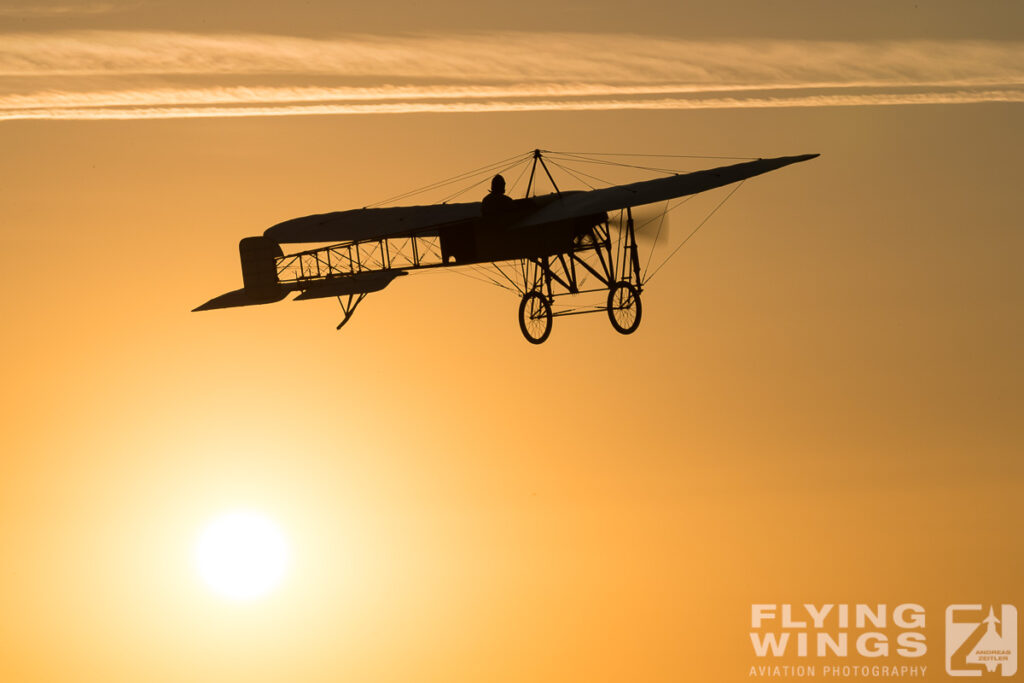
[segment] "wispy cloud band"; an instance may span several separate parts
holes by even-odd
[[[1004,91],[963,91],[938,94],[864,94],[779,97],[714,98],[600,99],[576,101],[541,99],[525,101],[486,100],[480,101],[369,103],[335,103],[234,106],[171,106],[40,109],[20,109],[0,113],[0,119],[109,120],[233,117],[324,115],[498,112],[555,111],[728,109],[743,108],[821,107],[932,104],[957,104],[987,102],[1024,102],[1024,92]]]
[[[1024,44],[1012,42],[886,42],[870,43],[795,41],[720,42],[687,41],[631,35],[505,33],[392,37],[350,36],[327,40],[265,35],[206,35],[148,32],[81,32],[51,35],[21,34],[5,36],[0,46],[0,119],[162,118],[204,116],[264,116],[328,114],[555,110],[778,107],[1022,101],[1024,90]]]
[[[55,18],[71,16],[107,14],[133,9],[139,3],[87,2],[80,2],[72,4],[37,2],[11,5],[0,7],[0,17],[9,17],[25,19],[36,18]]]

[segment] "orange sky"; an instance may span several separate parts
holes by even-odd
[[[0,681],[750,680],[750,603],[919,603],[928,609],[928,680],[944,679],[942,618],[949,603],[1024,603],[1020,541],[1024,290],[1020,220],[1021,103],[983,99],[959,104],[761,107],[744,100],[724,109],[571,109],[560,101],[543,111],[175,118],[130,120],[0,120],[0,237],[4,250],[0,519]],[[779,97],[778,84],[829,83],[799,93],[814,97],[993,91],[1018,98],[1024,72],[1020,5],[1012,3],[865,3],[859,12],[794,1],[771,13],[761,3],[736,1],[705,9],[672,4],[566,5],[540,21],[540,4],[492,9],[461,3],[354,9],[314,2],[301,11],[201,3],[1,4],[0,98],[139,92],[199,87],[258,88],[586,84],[759,85],[758,97]],[[616,335],[603,315],[556,319],[551,340],[534,348],[518,334],[515,296],[451,274],[413,274],[366,301],[342,333],[336,304],[329,300],[195,314],[189,309],[240,284],[236,241],[292,216],[360,206],[538,146],[552,149],[766,157],[819,151],[821,158],[749,181],[644,290],[644,321],[635,336]],[[190,567],[192,544],[205,521],[237,504],[259,508],[279,521],[291,538],[296,560],[285,586],[264,601],[232,606],[208,594]],[[275,41],[351,39],[386,50],[339,76],[344,56],[306,74],[274,64],[246,74],[216,58],[208,71],[133,73],[106,53],[145,32],[179,32],[192,65],[211,49],[189,41],[211,35]],[[410,32],[452,46],[478,31],[512,31],[557,50],[610,34],[623,40],[608,66],[637,71],[604,83],[590,62],[538,62],[523,80],[497,51],[494,79],[383,70],[387,50],[410,50]],[[647,53],[644,36],[658,36],[658,54],[704,41],[717,66],[702,80]],[[64,74],[83,54],[56,50],[70,36],[95,44],[109,72]],[[673,216],[673,237],[682,238],[723,195],[719,191]],[[867,66],[872,86],[842,87],[879,39],[889,47]],[[737,66],[759,40],[779,48],[753,68]],[[140,65],[172,54],[154,45],[139,52]],[[808,48],[807,39],[834,45],[829,58]]]

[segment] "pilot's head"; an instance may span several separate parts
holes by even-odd
[[[502,175],[499,174],[494,176],[491,182],[491,193],[498,194],[505,194],[505,180]]]

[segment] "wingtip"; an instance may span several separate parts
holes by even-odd
[[[809,160],[819,157],[820,153],[811,153],[809,154],[796,155],[766,159],[759,159],[759,161],[780,163],[784,165],[803,162]]]
[[[819,157],[820,153],[809,153],[811,154],[806,154],[783,157],[780,160],[787,164],[799,163]]]

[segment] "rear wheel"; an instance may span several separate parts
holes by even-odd
[[[619,281],[612,286],[608,295],[608,315],[614,329],[621,334],[631,334],[637,329],[640,323],[642,314],[642,307],[638,290],[633,284],[625,281]]]
[[[522,333],[529,343],[540,344],[547,339],[551,331],[553,319],[551,306],[547,299],[538,291],[532,291],[524,294],[519,307],[519,322]]]

